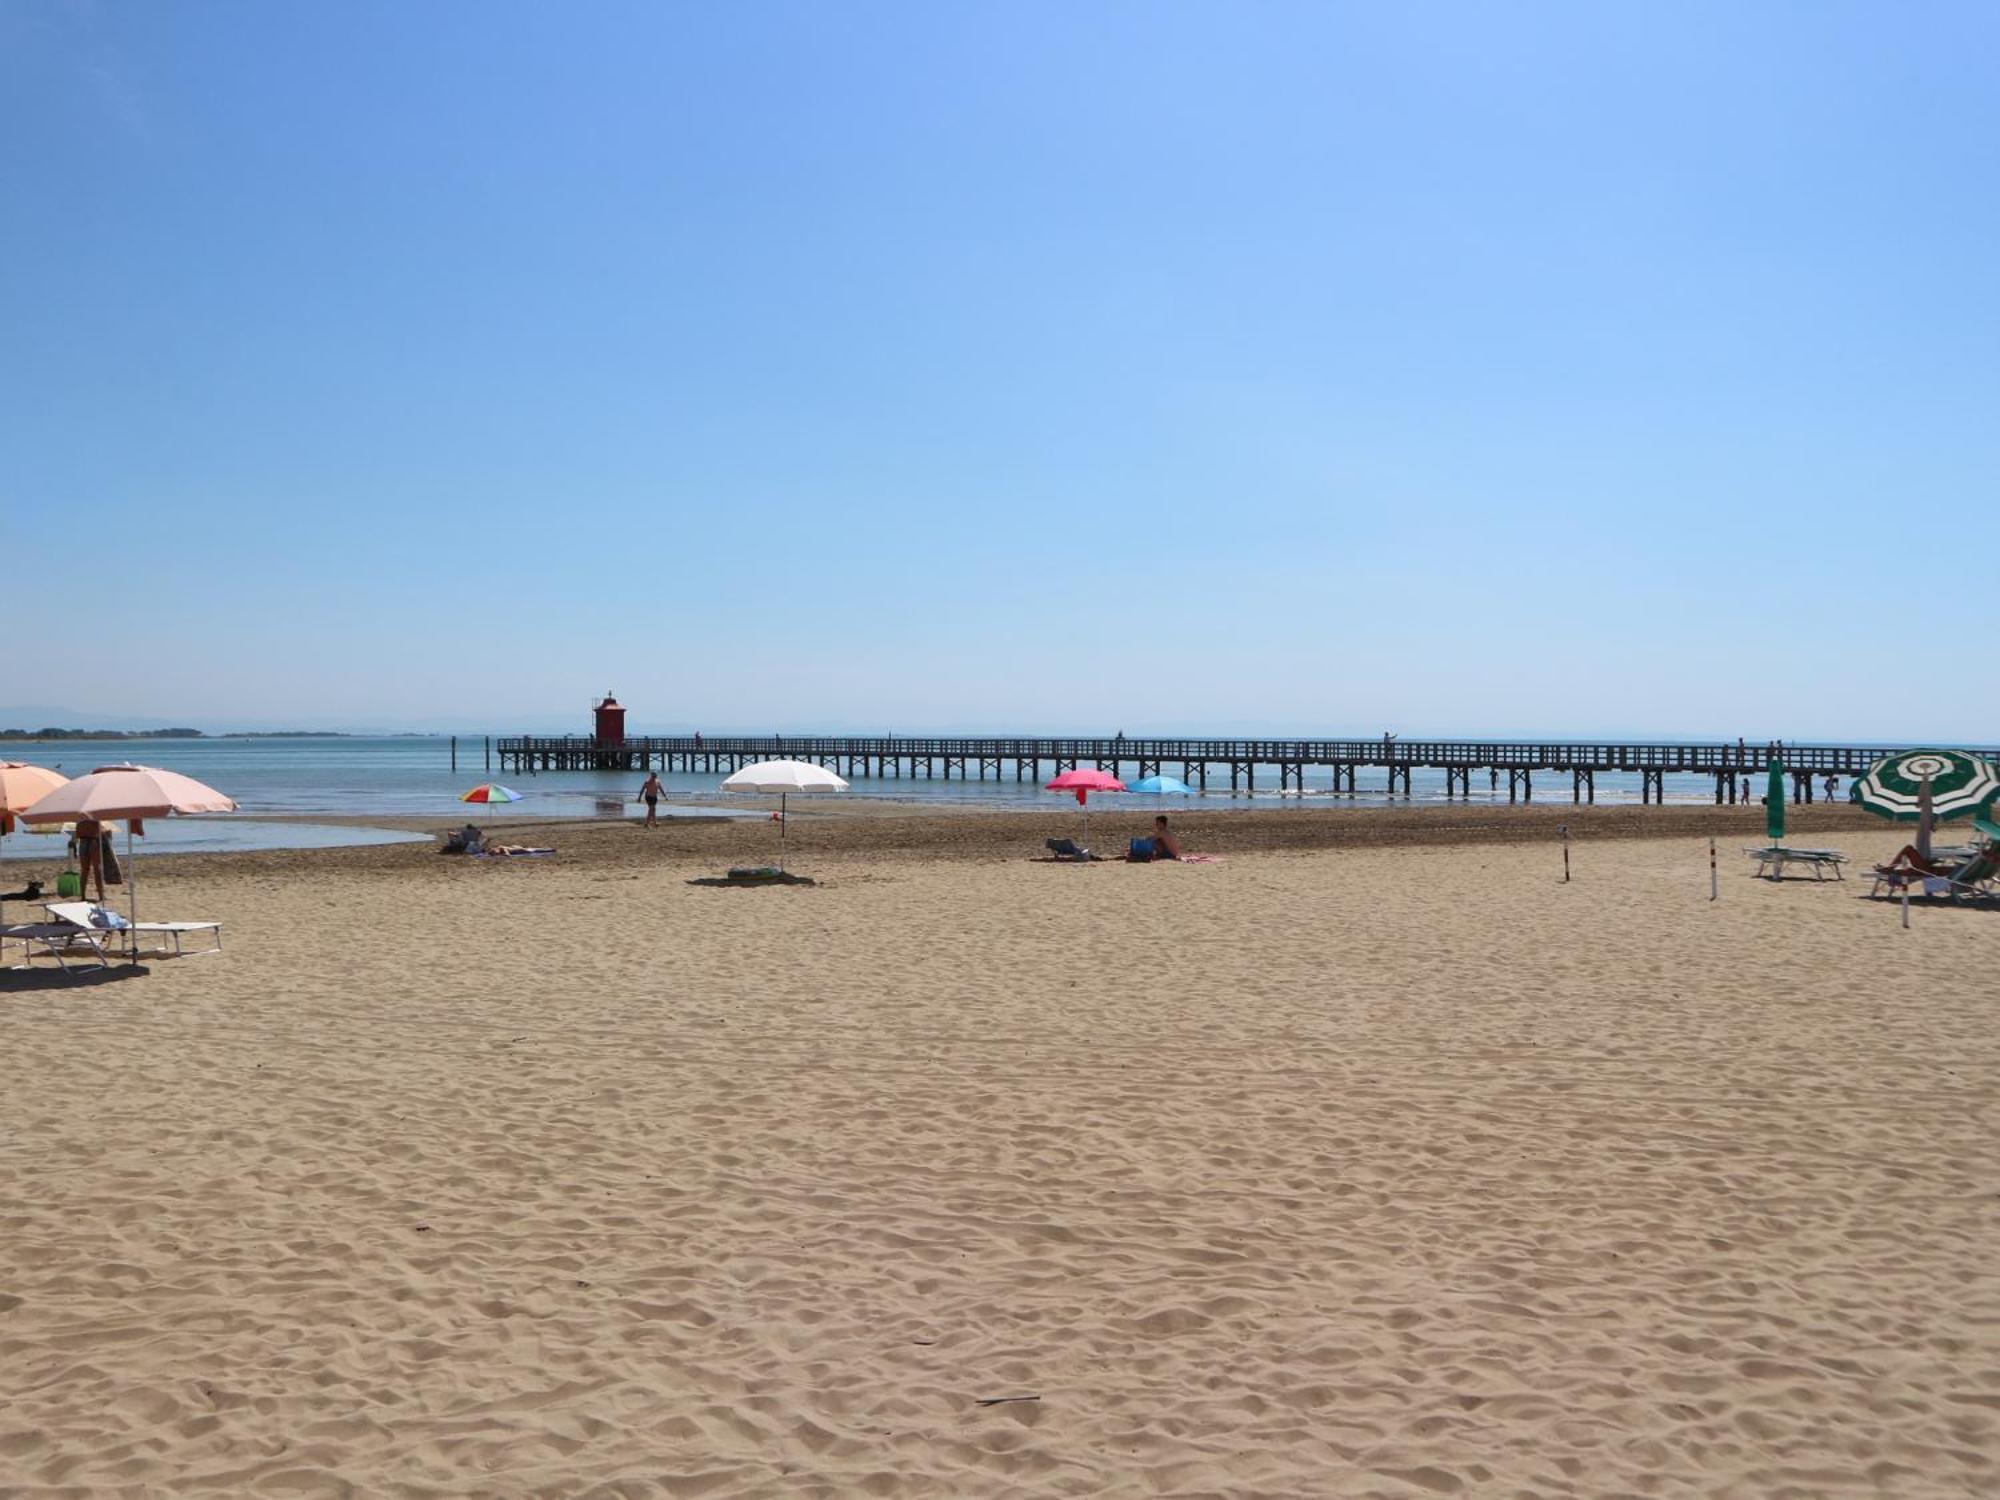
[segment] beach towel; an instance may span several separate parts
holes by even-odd
[[[100,866],[105,885],[123,885],[122,873],[115,854],[115,843],[112,833],[107,830],[99,836],[99,848]]]
[[[1221,857],[1210,854],[1182,854],[1180,861],[1184,863],[1218,863],[1223,862]]]
[[[537,847],[505,846],[483,847],[467,851],[475,858],[502,858],[525,857],[552,855],[556,850],[552,847]]]

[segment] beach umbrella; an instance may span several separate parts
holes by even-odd
[[[1060,774],[1045,785],[1045,790],[1073,792],[1079,805],[1083,808],[1083,844],[1088,848],[1088,796],[1090,792],[1122,792],[1126,790],[1125,784],[1114,776],[1099,769],[1076,768]]]
[[[1767,836],[1774,846],[1782,842],[1786,832],[1785,787],[1783,764],[1775,754],[1769,758],[1767,783],[1766,808]]]
[[[2000,797],[2000,769],[1979,756],[1962,750],[1912,749],[1881,758],[1854,786],[1853,798],[1869,811],[1881,817],[1918,823],[1917,850],[1927,860],[1930,856],[1930,833],[1933,823],[1982,813]]]
[[[12,830],[12,820],[51,792],[66,784],[67,778],[58,773],[41,767],[14,761],[0,761],[0,836]]]
[[[14,761],[0,761],[0,838],[12,832],[15,818],[43,797],[66,783],[67,778],[56,772],[28,764]]]
[[[20,815],[29,824],[65,823],[91,819],[101,822],[125,821],[128,827],[126,880],[132,923],[137,924],[136,863],[133,845],[134,825],[148,818],[235,811],[235,801],[217,790],[180,773],[132,764],[101,766],[90,773],[60,785]],[[136,963],[137,940],[131,948]]]
[[[493,805],[512,803],[523,800],[523,794],[496,783],[483,783],[462,794],[459,800],[463,803],[487,805],[490,819]]]
[[[775,760],[752,764],[739,770],[721,782],[721,790],[734,793],[778,794],[781,800],[779,815],[781,845],[778,869],[783,872],[788,797],[792,794],[823,794],[848,790],[850,783],[824,767],[794,760]]]
[[[1180,779],[1163,775],[1153,775],[1126,785],[1125,790],[1131,793],[1150,795],[1173,795],[1190,796],[1196,794],[1195,789]]]

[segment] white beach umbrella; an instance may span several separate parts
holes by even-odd
[[[779,794],[782,801],[779,816],[781,832],[780,871],[784,869],[785,817],[788,796],[792,794],[822,794],[848,790],[849,783],[824,767],[794,760],[775,760],[753,764],[736,771],[722,782],[720,790],[735,793]]]
[[[177,772],[129,764],[103,766],[61,785],[19,815],[27,824],[68,823],[92,818],[101,822],[126,821],[128,836],[126,881],[131,907],[131,921],[138,923],[132,824],[150,818],[236,810],[236,802],[215,789]]]

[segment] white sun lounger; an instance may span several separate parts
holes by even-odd
[[[89,902],[47,903],[45,908],[57,920],[90,930],[93,934],[125,935],[135,951],[140,935],[152,934],[163,939],[159,951],[163,957],[167,951],[166,940],[171,939],[173,957],[198,956],[221,951],[221,923],[217,921],[147,922],[133,924],[120,921],[122,925],[110,926],[92,919],[99,908]],[[212,938],[211,946],[192,950],[184,948],[184,939],[195,933],[209,933]]]
[[[73,972],[70,959],[76,956],[79,945],[95,959],[95,963],[83,967],[104,969],[111,965],[96,931],[67,921],[55,921],[46,923],[20,924],[0,927],[0,942],[21,941],[26,949],[27,964],[20,966],[31,968],[37,946],[51,955],[65,972]]]

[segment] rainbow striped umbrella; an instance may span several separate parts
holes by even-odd
[[[483,783],[461,795],[460,802],[488,805],[490,811],[492,805],[522,801],[522,794],[496,783]]]

